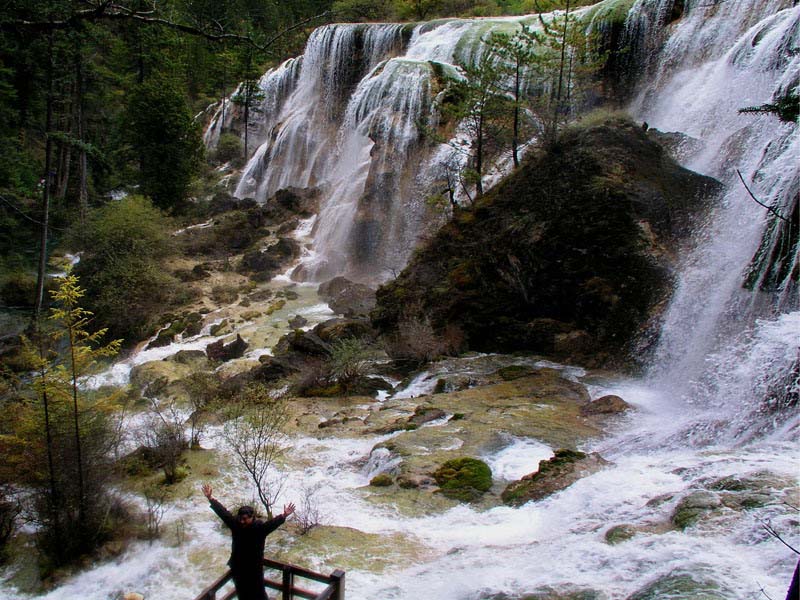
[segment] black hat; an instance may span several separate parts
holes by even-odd
[[[237,513],[237,517],[248,516],[254,516],[254,511],[253,507],[249,506],[243,506],[239,508]]]

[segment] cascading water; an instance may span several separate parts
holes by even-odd
[[[379,24],[339,24],[319,28],[310,38],[291,94],[281,93],[263,113],[264,142],[247,163],[234,195],[253,198],[262,202],[284,187],[319,187],[323,193],[320,217],[315,227],[312,252],[295,274],[296,279],[320,281],[342,273],[359,280],[381,282],[404,266],[421,233],[437,221],[424,201],[440,185],[440,165],[452,158],[424,136],[437,120],[432,101],[442,86],[441,72],[454,70],[453,63],[468,60],[480,50],[481,37],[493,29],[514,29],[520,18],[479,21],[453,20],[415,25]],[[269,81],[284,81],[289,68],[282,67],[264,76],[260,87],[266,92]],[[214,120],[209,131],[218,132],[222,127]],[[280,90],[288,90],[290,85],[281,83]],[[206,139],[213,144],[213,132]]]
[[[372,504],[359,491],[375,473],[394,467],[393,456],[375,446],[391,436],[293,440],[287,491],[313,487],[327,523],[405,541],[405,554],[386,545],[387,565],[371,569],[368,557],[347,570],[348,600],[473,600],[594,590],[574,597],[616,600],[665,598],[691,581],[691,590],[678,598],[741,599],[758,598],[762,589],[773,598],[783,598],[797,557],[762,530],[766,521],[796,545],[797,470],[799,305],[796,279],[789,276],[743,289],[753,256],[765,245],[782,243],[773,218],[750,199],[734,174],[737,167],[758,197],[786,215],[798,192],[798,126],[767,115],[740,115],[737,109],[770,102],[774,94],[797,86],[800,7],[772,0],[686,1],[682,13],[666,2],[636,2],[628,17],[628,35],[650,54],[632,113],[663,131],[680,131],[699,139],[704,146],[687,165],[722,180],[728,190],[686,255],[650,371],[643,380],[604,382],[592,394],[617,393],[637,407],[613,435],[589,445],[614,464],[546,499],[515,508],[501,507],[481,512],[466,504],[439,514],[408,516],[383,504]],[[323,226],[353,217],[352,228],[366,227],[361,198],[379,178],[401,192],[410,180],[400,176],[419,144],[414,118],[428,114],[427,97],[409,82],[435,86],[430,61],[449,62],[485,29],[504,22],[449,21],[417,26],[408,40],[402,26],[330,26],[314,33],[291,93],[285,96],[267,141],[250,161],[238,195],[262,198],[287,185],[325,185],[328,200],[320,216],[318,255],[339,266],[353,264],[347,238]],[[77,576],[44,596],[51,600],[104,600],[119,591],[136,589],[148,598],[189,599],[221,573],[229,542],[198,494],[170,506],[169,525],[181,523],[187,538],[178,546],[173,535],[151,545],[136,543],[117,559]],[[682,499],[698,492],[708,503],[745,480],[761,481],[778,501],[751,494],[752,512],[737,511],[722,503],[715,507],[719,516],[682,531],[668,526],[671,515]],[[549,450],[534,440],[506,439],[506,446],[483,457],[501,477],[513,479],[532,471]],[[360,549],[354,545],[306,556],[309,566],[331,570]],[[220,452],[221,474],[214,487],[223,495],[248,479]],[[414,238],[401,212],[380,217],[398,237]],[[623,543],[608,544],[603,536],[614,525],[626,525],[638,533]],[[797,264],[797,247],[783,255],[790,275]],[[347,57],[358,56],[347,77],[336,76]],[[3,598],[29,598],[8,586],[0,589]],[[334,112],[343,118],[347,129],[331,123]],[[203,445],[211,448],[218,441],[212,431]],[[340,259],[328,245],[343,249]],[[371,201],[387,211],[379,197]]]
[[[743,402],[754,415],[760,411],[759,402],[769,394],[764,386],[766,380],[787,381],[797,364],[798,248],[790,245],[783,260],[789,263],[784,280],[775,282],[773,289],[762,289],[759,275],[753,276],[753,291],[744,288],[751,260],[761,246],[769,249],[782,242],[775,223],[779,219],[755,203],[737,175],[737,169],[759,199],[790,220],[800,189],[800,134],[796,123],[783,123],[774,116],[756,116],[737,112],[740,108],[764,104],[800,83],[800,59],[786,50],[800,45],[800,7],[789,7],[787,2],[726,2],[713,12],[703,3],[687,3],[682,17],[655,63],[650,65],[651,82],[634,102],[635,115],[663,131],[679,131],[702,140],[702,149],[688,160],[687,167],[719,178],[726,186],[726,193],[685,260],[672,302],[664,317],[660,343],[650,375],[655,386],[697,404],[723,404],[734,412],[743,410]],[[787,356],[782,360],[762,354],[763,346],[757,341],[765,336],[774,339],[777,331],[784,331]],[[629,17],[631,26],[642,18],[646,3],[637,3]],[[749,376],[734,378],[724,371],[741,371],[751,369]],[[733,381],[737,384],[725,386],[721,381]],[[735,44],[724,43],[736,35]]]

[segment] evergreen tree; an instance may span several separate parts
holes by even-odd
[[[126,119],[127,135],[139,164],[139,178],[142,190],[159,207],[166,210],[180,211],[184,206],[191,181],[199,169],[203,155],[203,148],[199,126],[194,121],[184,97],[171,79],[152,76],[134,90],[128,103]]]
[[[79,307],[78,302],[84,293],[74,275],[64,279],[53,295],[57,306],[51,312],[52,329],[40,338],[38,347],[25,339],[25,352],[35,375],[31,382],[31,390],[38,399],[24,402],[15,413],[14,433],[9,460],[17,465],[18,477],[37,491],[32,511],[39,525],[38,542],[51,567],[62,565],[90,552],[112,535],[108,518],[112,500],[107,486],[113,449],[118,441],[117,430],[113,423],[118,392],[106,395],[89,392],[83,388],[84,379],[94,371],[99,360],[116,355],[119,349],[119,339],[102,346],[101,340],[107,331],[88,332],[90,313]]]

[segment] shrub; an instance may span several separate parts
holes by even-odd
[[[368,343],[358,338],[347,338],[336,342],[332,344],[330,360],[328,364],[331,378],[346,390],[357,380],[371,373],[374,356],[374,351]]]
[[[216,162],[221,164],[231,162],[234,167],[240,167],[243,161],[243,144],[239,136],[229,133],[223,133],[220,136],[214,156]]]
[[[160,315],[181,302],[185,293],[176,280],[163,269],[160,262],[174,251],[170,233],[170,221],[143,196],[130,196],[118,201],[109,203],[93,213],[82,237],[85,250],[82,260],[74,269],[86,289],[86,302],[98,321],[109,328],[109,337],[124,338],[132,342],[143,339],[154,332],[160,321]]]

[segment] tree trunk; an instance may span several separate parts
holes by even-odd
[[[73,409],[74,431],[77,465],[79,504],[79,513],[78,518],[81,532],[85,531],[85,497],[84,474],[79,423],[78,396],[78,379],[77,368],[75,358],[75,339],[73,323],[69,323],[69,341],[71,358],[72,380]]]
[[[50,199],[52,150],[52,140],[51,133],[53,113],[53,73],[54,67],[53,44],[53,31],[48,34],[48,51],[47,84],[45,133],[46,138],[45,153],[45,165],[43,182],[40,239],[40,250],[37,277],[36,295],[33,316],[34,324],[38,327],[44,300],[44,286],[46,274]]]
[[[517,57],[515,65],[514,101],[513,121],[512,144],[513,163],[515,168],[519,167],[518,147],[519,141],[519,125],[520,103],[520,58]]]
[[[88,177],[87,156],[84,144],[85,125],[84,121],[83,100],[84,82],[82,66],[82,56],[81,49],[79,46],[78,50],[76,66],[76,121],[77,135],[78,139],[81,143],[78,160],[79,176],[78,192],[79,214],[79,220],[81,236],[85,233],[86,222],[88,217]]]

